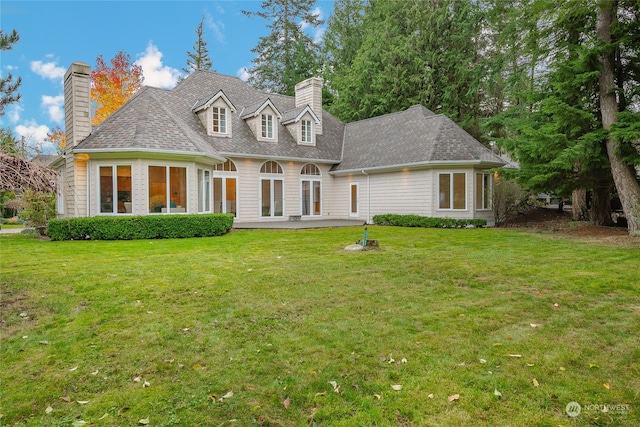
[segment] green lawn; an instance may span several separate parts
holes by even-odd
[[[237,231],[221,237],[182,240],[49,242],[22,235],[0,235],[1,271],[0,425],[41,426],[163,426],[246,425],[285,426],[640,426],[640,240],[628,238],[625,245],[498,229],[436,230],[371,226],[368,237],[380,241],[380,251],[348,252],[343,248],[362,237],[362,228],[284,231]],[[572,400],[583,406],[576,418],[567,417],[565,408]]]

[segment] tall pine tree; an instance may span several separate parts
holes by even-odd
[[[318,16],[313,14],[311,9],[316,0],[266,0],[262,2],[260,11],[252,11],[242,10],[247,17],[258,17],[269,20],[270,33],[260,38],[259,44],[251,50],[258,55],[253,61],[254,66],[249,70],[250,75],[249,82],[258,89],[289,95],[293,95],[295,91],[295,85],[301,81],[319,74],[321,69],[319,47],[310,36],[305,33],[302,27],[303,23],[314,28],[322,24]]]
[[[205,16],[203,16],[196,30],[197,38],[190,52],[187,52],[187,66],[181,70],[187,74],[187,75],[196,70],[208,70],[215,71],[212,61],[211,61],[207,47],[207,42],[204,38],[205,31],[204,30]]]

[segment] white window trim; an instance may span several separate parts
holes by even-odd
[[[276,139],[275,119],[275,115],[270,113],[260,113],[260,136],[262,140],[267,140],[271,141]],[[263,126],[263,121],[267,120],[266,127]],[[269,136],[269,130],[271,130],[271,136]]]
[[[437,187],[436,195],[437,197],[437,211],[451,211],[460,212],[467,211],[469,206],[468,193],[468,180],[467,173],[458,171],[459,172],[450,171],[452,172],[438,172],[437,181],[436,183]],[[456,174],[464,174],[465,178],[465,208],[454,208],[454,181],[453,176]],[[449,185],[450,187],[449,192],[449,196],[450,208],[444,208],[440,207],[440,175],[450,175],[450,180]]]
[[[314,132],[313,121],[308,119],[302,119],[300,122],[300,143],[307,145],[315,145],[315,136]],[[308,127],[309,131],[305,132],[305,127]],[[307,132],[310,139],[306,140]]]
[[[228,116],[229,118],[228,110],[230,110],[226,107],[215,105],[211,107],[211,125],[212,135],[222,135],[224,136],[229,135],[229,128],[228,123],[229,125]],[[217,120],[219,121],[218,125],[219,129],[224,128],[224,131],[214,131],[214,122],[216,114],[216,108],[218,111],[218,116],[223,110],[224,114],[224,126],[221,126],[220,116]]]
[[[190,195],[190,181],[191,179],[190,174],[192,170],[190,167],[184,165],[166,164],[160,164],[150,163],[146,165],[146,184],[145,195],[147,214],[156,215],[175,214],[179,212],[171,212],[170,204],[166,212],[151,212],[149,208],[149,167],[164,167],[166,176],[167,187],[165,192],[166,200],[170,202],[170,193],[171,189],[170,182],[170,168],[181,168],[186,170],[186,200],[184,208],[186,212],[180,212],[187,215],[189,213]]]
[[[491,173],[483,172],[476,172],[476,181],[479,174],[481,181],[482,179],[481,188],[483,193],[480,200],[484,201],[485,196],[484,191],[484,177],[488,175],[489,181],[489,196],[488,200],[489,206],[487,207],[480,207],[476,206],[476,210],[481,211],[490,211],[494,208],[492,207],[493,202],[492,198],[493,196],[493,176]],[[477,189],[477,183],[475,188]],[[477,200],[477,194],[476,197]]]
[[[132,178],[133,181],[133,165],[130,163],[97,163],[96,166],[96,202],[96,214],[101,216],[116,215],[132,215],[134,206],[133,185],[132,181],[131,198],[131,212],[117,212],[117,203],[118,205],[117,196],[117,167],[122,166],[131,168]],[[114,194],[112,197],[112,212],[101,212],[101,182],[100,169],[103,167],[112,167],[112,183]],[[116,200],[113,200],[114,196]]]
[[[227,171],[213,170],[211,178],[212,180],[212,212],[216,211],[213,207],[215,194],[214,191],[214,179],[218,178],[223,180],[222,191],[222,199],[225,203],[227,196],[226,181],[228,179],[235,179],[236,185],[236,213],[234,218],[237,220],[240,216],[239,208],[240,200],[239,183],[239,179],[237,169],[236,165],[236,171]],[[231,213],[226,211],[226,205],[223,205],[222,213]]]

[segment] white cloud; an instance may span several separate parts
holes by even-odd
[[[35,149],[40,150],[46,153],[50,153],[56,150],[52,143],[45,141],[47,134],[50,130],[46,125],[39,125],[34,121],[28,121],[23,124],[18,125],[13,129],[19,138],[24,137],[27,146],[33,150]]]
[[[64,68],[57,66],[56,62],[31,61],[30,66],[31,70],[43,78],[53,80],[59,80],[61,84],[66,70]]]
[[[24,112],[24,107],[23,107],[19,105],[15,104],[8,106],[5,110],[6,116],[10,122],[15,124],[16,123],[20,120],[20,117],[23,110]]]
[[[57,123],[62,123],[64,119],[64,95],[52,96],[43,95],[41,98],[41,103],[42,107],[46,108],[51,119]]]
[[[224,32],[224,24],[221,20],[216,21],[211,14],[207,13],[205,17],[205,23],[207,28],[213,31],[217,42],[221,44],[225,42]]]
[[[153,43],[150,41],[144,53],[138,54],[138,58],[134,63],[142,67],[144,79],[144,85],[162,88],[173,88],[181,74],[179,70],[166,66],[162,64],[162,57],[163,55]]]
[[[242,67],[236,72],[236,76],[240,78],[243,81],[248,81],[251,76],[251,73],[250,73],[248,68],[246,67]]]

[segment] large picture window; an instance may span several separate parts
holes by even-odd
[[[131,197],[132,181],[131,166],[127,165],[109,165],[99,167],[99,198],[100,204],[99,209],[100,213],[110,213],[114,214],[123,213],[132,213],[132,202]]]
[[[149,205],[148,203],[149,212],[156,213],[183,213],[187,211],[187,169],[183,167],[149,166]]]
[[[491,198],[492,200],[492,175],[485,173],[477,173],[476,176],[476,209],[481,210],[488,210],[492,209]]]
[[[440,173],[438,182],[439,184],[439,209],[446,209],[461,210],[466,209],[466,173]]]

